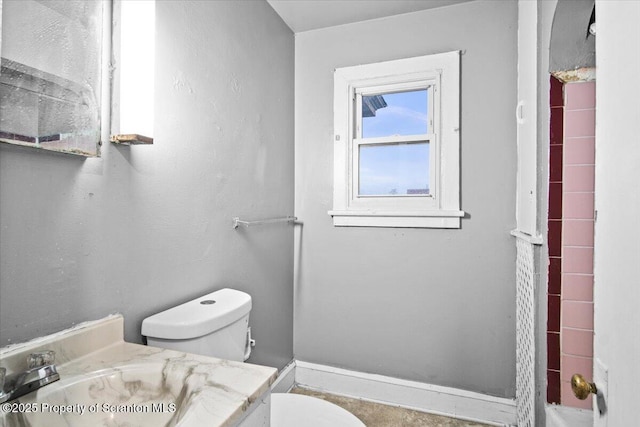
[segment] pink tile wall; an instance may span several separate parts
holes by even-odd
[[[593,303],[591,302],[566,300],[561,301],[562,323],[563,327],[587,330],[592,331],[593,329]],[[586,356],[590,356],[593,354],[589,354]],[[583,373],[586,375],[589,373]]]
[[[563,328],[561,336],[561,350],[564,355],[568,355],[586,357],[592,357],[593,337],[592,331],[572,328]],[[571,371],[566,373],[570,376],[574,374]],[[591,375],[588,373],[582,373],[587,376]],[[561,365],[561,367],[561,373],[563,370]]]
[[[564,146],[565,150],[565,164],[569,166],[580,165],[590,165],[594,164],[595,152],[595,138],[587,137],[583,137],[579,138],[568,138]]]
[[[584,301],[588,302],[593,301],[593,274],[564,274],[562,282],[562,297],[567,301]]]
[[[564,225],[563,235],[563,244],[566,246],[593,247],[594,239],[594,224],[593,220],[564,219]]]
[[[576,110],[570,110],[569,107],[565,106],[564,129],[564,133],[565,141],[567,138],[580,137],[594,137],[595,121],[595,108]],[[565,85],[567,87],[571,85],[589,84],[587,83],[572,83]]]
[[[595,93],[596,91],[595,81],[590,82],[586,82],[570,83],[565,85],[565,92],[564,105],[569,110],[579,110],[590,109],[595,111],[596,103]]]
[[[564,165],[563,188],[565,193],[576,193],[580,192],[593,193],[594,185],[594,175],[595,169],[594,165]]]
[[[563,243],[562,250],[562,274],[593,274],[593,247],[585,247],[569,246]]]
[[[563,219],[594,219],[594,192],[580,192],[578,193],[563,193],[563,200],[566,205],[563,210]]]
[[[593,359],[593,275],[594,207],[595,119],[595,82],[579,82],[564,84],[563,156],[562,223],[561,266],[560,377],[560,385],[561,403],[568,406],[591,409],[591,399],[580,401],[574,397],[570,387],[570,378],[575,373],[581,373],[590,378],[592,373]]]

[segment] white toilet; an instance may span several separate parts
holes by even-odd
[[[143,320],[141,333],[147,337],[147,345],[237,361],[246,361],[251,353],[252,340],[249,325],[249,317],[252,305],[251,296],[243,292],[231,289],[223,289],[156,314]],[[271,427],[366,427],[359,419],[344,409],[323,400],[307,396],[290,394],[274,393],[271,398]]]

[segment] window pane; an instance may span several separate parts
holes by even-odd
[[[359,145],[359,195],[364,196],[401,195],[429,195],[429,144],[425,142],[424,143]]]
[[[92,156],[97,155],[100,136],[102,10],[103,2],[97,1],[62,0],[23,0],[2,3],[2,39],[0,81],[0,140],[10,143],[29,144],[44,149]]]
[[[424,134],[428,133],[428,93],[427,89],[411,91],[362,96],[362,137],[365,138]]]

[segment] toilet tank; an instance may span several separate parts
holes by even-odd
[[[241,291],[225,288],[169,309],[144,319],[142,323],[141,334],[147,337],[147,345],[230,360],[243,361],[247,359],[250,353],[248,321],[252,303],[251,296]]]

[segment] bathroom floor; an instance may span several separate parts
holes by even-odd
[[[413,410],[391,406],[350,398],[315,391],[296,386],[289,392],[293,393],[306,395],[322,399],[335,404],[347,410],[356,416],[368,427],[484,427],[488,425],[479,423],[461,420],[438,415],[430,414]]]

